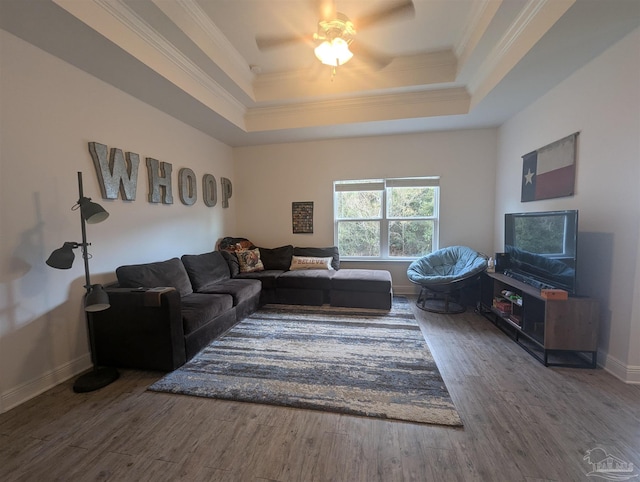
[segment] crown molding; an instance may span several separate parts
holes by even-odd
[[[420,87],[449,83],[455,80],[457,68],[457,60],[452,50],[443,50],[395,58],[386,68],[371,75],[372,71],[367,65],[354,63],[337,69],[335,77],[330,80],[330,68],[326,68],[327,75],[318,75],[322,67],[319,63],[314,70],[303,70],[258,74],[254,81],[254,90],[257,102],[273,102],[287,99],[316,98],[339,94],[349,94],[365,91],[373,92],[377,90],[393,88]]]
[[[383,95],[314,102],[309,102],[249,109],[246,116],[247,131],[251,132],[310,127],[340,124],[378,121],[394,119],[431,117],[445,115],[465,114],[469,112],[470,96],[464,86],[445,89]]]
[[[254,77],[247,62],[237,50],[229,41],[195,0],[174,0],[170,2],[163,0],[151,0],[168,18],[182,30],[184,34],[200,48],[234,83],[240,87],[245,94],[254,100],[253,88],[252,84]]]
[[[81,2],[74,0],[51,0],[56,4],[98,32],[181,89],[240,128],[244,128],[244,117],[247,108],[233,97],[221,86],[155,31],[121,0],[85,0]]]
[[[529,0],[501,39],[492,50],[468,84],[472,97],[472,107],[487,95],[534,46],[542,37],[566,12],[576,0]]]
[[[473,5],[461,37],[454,50],[456,56],[458,60],[458,73],[463,68],[467,61],[471,56],[503,2],[503,0],[476,0]]]

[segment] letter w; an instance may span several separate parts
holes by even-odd
[[[131,201],[136,199],[137,180],[139,161],[139,157],[137,153],[126,152],[126,162],[121,149],[111,148],[109,158],[107,161],[107,146],[96,142],[89,142],[89,150],[95,167],[103,197],[105,199],[117,199],[119,191],[123,200]]]

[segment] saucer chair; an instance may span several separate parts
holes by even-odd
[[[438,250],[411,263],[407,270],[407,275],[410,281],[420,286],[421,290],[416,303],[418,307],[424,310],[437,313],[462,313],[467,309],[460,301],[460,292],[462,288],[478,280],[481,273],[487,269],[487,257],[466,246],[452,246]]]

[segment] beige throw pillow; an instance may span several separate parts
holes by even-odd
[[[297,256],[293,256],[291,264],[289,270],[305,270],[312,269],[333,270],[331,263],[333,259],[332,257],[315,257]]]
[[[236,251],[235,253],[238,259],[240,271],[242,273],[255,272],[264,270],[264,266],[260,258],[260,252],[258,248],[253,249]]]

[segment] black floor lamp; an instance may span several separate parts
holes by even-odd
[[[78,171],[78,178],[79,200],[72,210],[80,210],[82,238],[82,242],[65,242],[62,247],[53,251],[47,260],[45,264],[58,269],[70,269],[75,258],[73,250],[81,246],[85,273],[85,285],[86,293],[84,299],[84,303],[93,370],[81,376],[75,381],[73,389],[78,393],[94,391],[111,383],[119,377],[117,369],[110,367],[98,367],[96,363],[96,354],[93,327],[92,312],[107,310],[110,306],[108,296],[103,287],[98,284],[92,285],[90,281],[88,245],[86,234],[86,223],[93,224],[104,221],[109,215],[99,204],[91,202],[91,198],[86,198],[83,194],[82,173]]]

